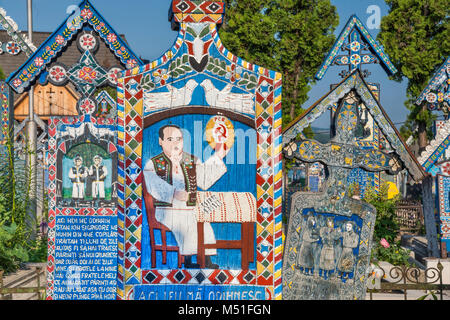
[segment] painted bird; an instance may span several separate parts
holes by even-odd
[[[187,105],[191,102],[193,93],[198,84],[194,79],[190,79],[184,87],[178,89],[169,84],[166,85],[166,88],[170,91],[166,92],[149,93],[147,92],[144,93],[144,100],[145,112],[150,112],[162,109],[173,108],[181,106]]]
[[[199,85],[204,89],[205,93],[205,97],[208,104],[213,107],[219,107],[242,113],[251,114],[255,114],[254,107],[254,95],[247,93],[242,94],[238,93],[231,93],[233,86],[232,84],[228,84],[224,89],[220,90],[215,87],[211,80],[206,79]]]

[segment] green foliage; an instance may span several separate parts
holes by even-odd
[[[385,248],[378,243],[373,249],[372,254],[372,258],[378,261],[385,261],[397,266],[409,266],[410,264],[408,260],[410,251],[403,248],[397,243],[392,244],[387,248]]]
[[[20,237],[20,233],[18,230],[18,226],[14,223],[8,226],[0,224],[0,270],[8,272],[15,271],[19,266],[20,262],[28,260],[28,255],[27,251],[24,247],[20,242],[16,242]]]
[[[364,200],[372,205],[376,208],[377,212],[376,224],[375,225],[374,240],[378,242],[384,238],[390,243],[394,242],[399,232],[399,226],[396,215],[395,210],[398,199],[397,197],[391,198],[393,199],[388,199],[388,194],[389,184],[382,184],[378,193],[370,185],[367,189]]]
[[[37,262],[37,260],[44,261],[43,255],[46,255],[46,239],[44,238],[38,241],[31,239],[32,229],[37,227],[35,221],[29,223],[27,216],[27,209],[32,202],[29,197],[30,191],[30,184],[28,179],[28,175],[25,169],[13,164],[20,161],[13,148],[13,142],[8,132],[4,132],[5,140],[5,144],[0,146],[5,153],[0,155],[0,184],[2,187],[0,193],[0,270],[7,272],[14,272],[20,265],[20,263],[30,261],[30,257]]]
[[[374,232],[373,240],[375,244],[372,253],[372,260],[377,261],[386,261],[394,265],[409,265],[408,260],[410,251],[402,248],[398,240],[400,228],[395,211],[397,202],[399,200],[398,196],[388,200],[388,193],[389,185],[385,183],[380,188],[379,192],[376,192],[370,185],[366,190],[364,200],[374,206],[377,210],[377,214]],[[380,242],[384,238],[389,244],[388,248],[383,247]]]
[[[429,81],[436,70],[445,60],[450,53],[448,38],[450,30],[449,18],[450,14],[450,7],[447,0],[385,0],[390,9],[388,15],[384,16],[381,22],[381,31],[377,37],[392,61],[399,71],[393,78],[398,81],[402,81],[405,76],[408,80],[407,94],[409,99],[404,103],[410,112],[406,128],[402,133],[412,133],[411,127],[418,124],[419,146],[424,148],[427,128],[430,129],[434,119],[430,111],[414,103]]]
[[[307,95],[314,81],[314,76],[335,40],[334,31],[339,21],[336,9],[328,0],[251,0],[245,1],[227,0],[226,22],[219,32],[224,45],[232,52],[246,60],[282,73],[283,77],[283,125],[287,125],[303,112],[301,105],[308,99]],[[310,129],[305,133],[310,135]]]

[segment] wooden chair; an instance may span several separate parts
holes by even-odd
[[[150,239],[151,255],[151,262],[152,268],[156,268],[156,251],[162,251],[162,263],[165,264],[167,263],[167,252],[178,252],[178,268],[180,268],[184,262],[184,257],[180,255],[179,246],[167,246],[167,232],[171,232],[167,227],[156,220],[155,215],[155,207],[153,203],[153,198],[147,191],[145,182],[143,182],[143,192],[146,211],[149,228]],[[158,246],[155,242],[155,230],[160,230],[161,234],[162,244]]]

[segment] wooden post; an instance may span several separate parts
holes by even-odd
[[[428,175],[422,182],[423,205],[424,209],[424,219],[426,231],[426,236],[428,244],[428,253],[429,257],[433,257],[437,258],[440,256],[438,247],[438,243],[436,225],[436,221],[434,211],[434,201],[432,193],[432,189],[433,177]]]

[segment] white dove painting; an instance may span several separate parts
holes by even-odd
[[[221,90],[217,89],[214,85],[210,79],[206,79],[199,85],[204,88],[206,101],[210,106],[214,107],[218,107],[241,113],[250,114],[252,115],[255,114],[254,105],[254,95],[247,93],[242,94],[240,93],[231,93],[233,86],[232,84],[229,84]]]
[[[144,94],[144,109],[146,113],[152,112],[163,109],[173,108],[181,106],[187,105],[191,102],[193,93],[198,84],[194,79],[190,79],[185,86],[179,89],[169,84],[166,85],[166,88],[170,91],[166,92],[156,92],[158,93],[146,92]]]

